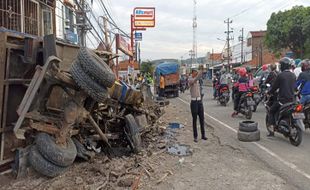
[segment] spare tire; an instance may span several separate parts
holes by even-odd
[[[107,64],[94,52],[87,48],[81,48],[78,54],[78,59],[80,62],[82,67],[85,71],[86,73],[92,77],[99,83],[106,87],[112,87],[116,79],[116,78],[113,72]]]
[[[133,152],[137,153],[141,151],[141,138],[139,130],[139,127],[135,119],[132,114],[129,114],[125,116],[126,126],[125,130],[129,143],[130,146],[133,151]]]
[[[68,138],[67,141],[66,145],[61,146],[56,144],[55,138],[46,133],[39,133],[36,137],[35,141],[37,146],[38,150],[45,159],[49,161],[58,166],[66,167],[67,166],[71,165],[74,161],[76,157],[77,153],[77,150],[75,145],[71,138]]]
[[[36,145],[33,145],[30,150],[28,157],[28,160],[31,165],[34,169],[35,170],[41,174],[42,174],[49,177],[55,177],[59,175],[65,171],[67,167],[63,167],[55,165],[44,158],[39,152]]]
[[[72,66],[70,72],[72,76],[72,77],[79,87],[83,90],[91,97],[96,101],[99,102],[104,102],[109,97],[107,89],[105,87],[101,86],[92,79],[81,67],[78,61],[76,61]]]
[[[241,141],[246,142],[250,142],[259,141],[260,139],[260,131],[258,130],[254,132],[244,132],[239,130],[237,136],[238,134],[238,139]]]
[[[241,121],[239,124],[239,130],[245,132],[253,132],[258,130],[258,123],[253,121],[249,121],[250,120],[246,121]]]

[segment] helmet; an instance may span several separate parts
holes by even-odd
[[[282,72],[291,68],[291,59],[286,57],[282,58],[279,62],[280,64],[280,68]]]
[[[308,59],[304,60],[301,62],[301,69],[302,71],[306,71],[310,70],[310,60]]]
[[[271,71],[275,71],[277,68],[276,64],[271,64],[270,67]]]
[[[267,66],[266,64],[262,66],[262,70],[265,71],[268,69],[268,64]]]
[[[300,59],[295,59],[295,66],[298,67],[302,60]]]
[[[247,72],[245,68],[240,68],[238,71],[240,76],[242,77],[246,76]]]
[[[246,68],[246,72],[249,73],[251,72],[251,69],[248,65]]]

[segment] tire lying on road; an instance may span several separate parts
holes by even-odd
[[[59,175],[64,172],[67,168],[68,167],[64,167],[58,166],[45,159],[40,153],[38,150],[36,145],[33,145],[30,150],[28,157],[28,160],[31,166],[39,173],[49,177],[55,177]]]
[[[125,116],[126,126],[125,131],[126,129],[126,133],[129,143],[129,144],[134,153],[136,153],[140,152],[142,148],[141,147],[141,138],[139,130],[139,127],[135,119],[132,114],[129,114]]]
[[[248,132],[240,131],[239,129],[238,134],[238,139],[243,142],[250,142],[259,141],[260,139],[260,132],[259,130],[252,132]]]
[[[78,59],[80,62],[82,67],[88,75],[92,77],[96,81],[106,87],[112,87],[116,79],[116,78],[113,72],[110,68],[96,53],[91,50],[87,48],[81,48],[78,54]]]
[[[103,86],[100,85],[89,76],[83,69],[78,61],[76,61],[72,66],[70,72],[72,76],[72,77],[79,87],[83,90],[91,97],[96,101],[99,102],[104,102],[109,97],[107,89]]]
[[[249,121],[250,120],[246,121],[241,121],[239,124],[239,130],[245,132],[254,132],[258,130],[258,123],[253,121]]]
[[[75,159],[77,154],[77,150],[75,145],[71,138],[68,138],[66,144],[62,145],[60,145],[56,144],[56,139],[48,134],[46,133],[39,133],[36,137],[35,141],[36,143],[37,148],[41,155],[47,160],[58,166],[64,167],[69,166],[73,163]]]

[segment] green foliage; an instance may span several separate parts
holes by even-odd
[[[153,62],[147,61],[146,62],[142,62],[141,67],[140,69],[141,73],[146,74],[148,73],[152,75],[154,71],[154,67],[152,63]]]
[[[310,7],[296,6],[291,9],[283,12],[281,11],[277,13],[273,13],[267,23],[267,34],[265,40],[267,47],[271,49],[273,52],[278,53],[285,49],[289,49],[298,57],[303,57],[310,54],[310,31]]]

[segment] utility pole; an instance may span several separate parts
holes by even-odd
[[[240,60],[241,66],[243,64],[244,60],[244,54],[243,56],[244,52],[243,54],[244,50],[243,52],[244,42],[244,28],[242,28],[241,31],[241,37],[240,35],[239,40],[241,43],[241,62]]]
[[[260,54],[259,53],[260,57],[260,66],[264,65],[263,64],[263,46],[261,41],[260,44],[259,48],[260,48],[259,52]]]
[[[230,40],[232,40],[230,37],[230,33],[234,33],[233,32],[230,27],[230,25],[233,21],[228,18],[227,21],[225,21],[223,22],[227,24],[227,31],[224,32],[227,34],[227,40],[226,38],[227,42],[227,46],[228,58],[227,57],[228,63],[228,70],[230,73],[230,53],[231,55],[230,50]]]
[[[192,52],[193,56],[192,61],[192,65],[197,63],[197,40],[196,36],[197,28],[197,23],[196,8],[196,4],[197,4],[196,0],[193,0],[193,26],[192,24],[193,30],[193,45]]]
[[[80,9],[77,11],[78,17],[77,27],[79,32],[79,45],[83,47],[86,47],[86,37],[87,31],[91,29],[88,25],[86,17],[87,17],[86,12],[88,11],[87,7],[87,3],[86,5],[85,0],[80,0],[79,2],[75,1],[79,4],[80,4]]]
[[[211,57],[212,65],[213,67],[214,63],[214,49],[212,47],[212,53],[210,57]]]

